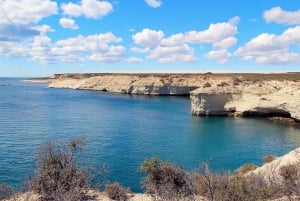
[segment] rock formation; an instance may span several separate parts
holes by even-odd
[[[67,88],[85,90],[108,91],[106,92],[129,94],[152,95],[190,95],[192,110],[192,114],[201,116],[206,115],[224,115],[247,116],[261,116],[272,117],[277,116],[291,118],[299,122],[300,118],[300,73],[268,74],[213,74],[209,73],[205,74],[101,74],[58,74],[43,80],[48,82],[49,87],[58,88]],[[40,79],[31,81],[42,81]]]
[[[263,165],[264,166],[259,167],[252,171],[246,174],[253,174],[253,173],[260,176],[266,180],[268,182],[271,180],[281,181],[280,173],[280,169],[285,166],[292,165],[296,165],[300,163],[300,148],[297,148],[284,155],[280,157],[278,157],[272,161]]]
[[[196,79],[199,77],[195,77],[186,75],[187,77],[183,79],[181,75],[145,74],[96,74],[93,76],[85,76],[85,74],[79,75],[66,74],[64,75],[56,75],[52,80],[50,78],[49,87],[60,88],[68,88],[86,90],[105,91],[115,93],[131,94],[150,95],[189,95],[189,92],[199,87],[199,81],[201,82],[204,78]]]
[[[300,81],[292,81],[284,80],[280,81],[272,80],[268,81],[252,82],[242,82],[238,85],[224,86],[213,86],[208,90],[205,88],[199,88],[191,92],[192,113],[196,115],[216,115],[220,114],[223,115],[250,116],[262,116],[271,117],[273,116],[290,117],[300,121]]]

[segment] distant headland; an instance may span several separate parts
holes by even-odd
[[[289,123],[295,123],[300,121],[300,72],[276,73],[265,74],[253,73],[222,73],[216,74],[208,72],[201,74],[172,74],[154,73],[150,74],[108,73],[86,73],[64,74],[56,74],[50,77],[40,78],[34,78],[27,81],[34,82],[47,82],[50,88],[66,88],[82,90],[103,91],[113,93],[145,95],[162,95],[185,96],[190,96],[192,114],[201,116],[218,115],[247,116],[259,116],[270,117],[278,121],[286,121]]]

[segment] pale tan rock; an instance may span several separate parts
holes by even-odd
[[[192,113],[196,115],[238,115],[243,116],[252,115],[256,116],[289,115],[293,118],[300,121],[300,74],[275,74],[271,75],[267,74],[222,74],[218,75],[208,74],[63,74],[56,75],[48,79],[49,87],[58,88],[65,88],[87,90],[105,91],[114,93],[150,95],[190,95],[192,108]]]
[[[239,86],[211,87],[210,90],[199,88],[191,92],[192,113],[197,115],[206,114],[225,114],[234,113],[241,116],[250,115],[259,116],[286,115],[290,114],[292,118],[300,120],[300,81],[278,81],[272,80],[270,81],[263,81],[256,83],[250,83],[244,82],[239,84]]]
[[[248,173],[249,174],[253,174],[253,173],[262,177],[265,181],[270,182],[268,181],[275,182],[281,182],[280,171],[281,168],[285,166],[291,165],[300,164],[300,147],[280,157],[278,157],[274,160],[268,163],[267,163],[260,167]]]
[[[158,95],[189,95],[190,91],[203,86],[207,82],[212,82],[214,78],[208,76],[195,74],[187,74],[183,75],[177,74],[130,74],[102,74],[93,76],[83,75],[80,78],[80,75],[74,76],[66,74],[67,75],[59,75],[55,77],[49,81],[49,87],[58,88],[64,88],[79,89],[88,90],[105,91],[114,93],[135,94]],[[226,76],[221,76],[219,79],[225,82],[230,79]]]

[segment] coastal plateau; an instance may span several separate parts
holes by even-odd
[[[86,74],[57,74],[49,78],[33,79],[30,81],[47,81],[50,88],[66,88],[82,90],[87,90],[104,91],[114,93],[146,95],[183,95],[190,96],[192,114],[201,116],[214,115],[254,116],[275,117],[274,120],[285,120],[291,123],[300,121],[300,73],[262,74],[214,74],[210,73],[200,74],[120,74],[98,73],[88,73]]]

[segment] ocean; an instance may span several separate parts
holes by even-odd
[[[0,78],[0,184],[5,182],[15,187],[21,186],[22,182],[35,172],[37,148],[44,143],[54,141],[63,142],[86,135],[86,145],[82,157],[84,162],[95,167],[106,166],[108,170],[104,177],[110,181],[117,181],[130,188],[135,192],[141,192],[140,182],[144,175],[138,172],[138,168],[145,159],[155,156],[181,166],[188,170],[197,170],[202,163],[208,163],[211,169],[218,171],[234,170],[246,163],[262,164],[262,157],[269,154],[282,155],[295,148],[300,146],[300,129],[294,126],[286,125],[259,118],[205,117],[191,116],[191,105],[188,97],[162,96],[141,96],[113,94],[102,92],[47,88],[46,84],[22,82],[23,78]]]

